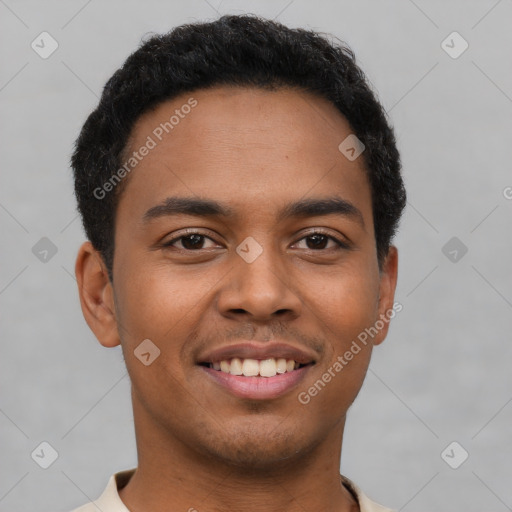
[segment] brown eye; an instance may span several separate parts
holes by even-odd
[[[191,233],[191,234],[179,236],[163,244],[163,247],[174,247],[179,250],[194,251],[200,250],[205,248],[204,244],[206,240],[214,241],[210,238],[204,235],[197,233]],[[181,247],[174,245],[179,242],[181,243]]]
[[[306,237],[304,238],[311,243],[307,244],[309,249],[324,249],[327,247],[325,247],[328,243],[329,239],[330,238],[326,236],[321,234],[317,234]]]
[[[317,251],[333,249],[347,249],[349,248],[348,244],[332,236],[322,232],[313,232],[302,238],[299,242],[306,241],[306,248],[313,251]],[[328,247],[329,240],[330,241],[334,242],[334,246]]]

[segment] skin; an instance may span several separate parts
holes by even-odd
[[[361,388],[373,348],[386,338],[388,323],[306,406],[298,401],[297,394],[313,385],[362,332],[393,306],[398,258],[394,245],[379,271],[372,217],[371,193],[361,157],[351,162],[340,153],[338,146],[352,131],[347,121],[330,102],[309,93],[286,88],[275,91],[223,86],[187,94],[161,104],[138,120],[132,132],[131,151],[140,147],[156,127],[193,96],[199,103],[131,172],[116,213],[113,284],[109,281],[104,262],[88,241],[80,247],[75,268],[84,318],[102,345],[109,348],[121,344],[131,382],[139,467],[119,496],[132,512],[196,509],[200,512],[221,510],[252,511],[357,511],[357,503],[340,481],[339,469],[346,413]],[[297,388],[276,399],[260,401],[239,399],[214,383],[196,363],[199,353],[248,338],[263,343],[276,338],[315,352],[315,362]],[[165,216],[143,223],[143,213],[170,196],[211,198],[234,208],[236,218]],[[277,212],[288,203],[305,198],[325,198],[335,195],[353,203],[361,212],[364,225],[355,218],[334,214],[276,221]],[[238,245],[250,235],[264,250],[256,260],[249,264],[235,252]],[[143,339],[150,339],[162,351],[148,367],[133,354]],[[162,244],[185,234],[184,228],[195,228],[206,237],[193,245],[190,239],[174,241],[174,247],[162,248]],[[349,249],[340,248],[328,237],[315,246],[310,237],[315,227],[349,244]]]

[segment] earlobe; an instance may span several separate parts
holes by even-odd
[[[119,345],[120,341],[116,319],[112,285],[108,277],[108,273],[100,254],[92,245],[90,241],[85,241],[79,249],[75,266],[75,270],[82,312],[87,323],[101,344],[106,347],[113,347]]]
[[[373,338],[373,344],[378,345],[383,342],[387,335],[391,318],[395,315],[394,302],[394,296],[397,282],[398,266],[398,251],[396,247],[391,245],[385,260],[382,266],[382,271],[380,276],[378,312],[376,322],[376,327],[379,327],[377,335]]]

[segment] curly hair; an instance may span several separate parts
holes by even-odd
[[[291,87],[314,93],[330,101],[346,118],[354,133],[365,146],[363,158],[371,190],[373,219],[378,260],[380,269],[395,233],[406,202],[406,193],[401,174],[401,164],[394,134],[383,108],[372,91],[363,71],[358,67],[353,51],[344,43],[338,40],[334,43],[320,33],[300,28],[293,29],[258,16],[246,15],[225,15],[212,22],[184,24],[163,35],[153,35],[133,52],[105,84],[98,106],[88,117],[76,141],[71,159],[77,203],[86,235],[104,260],[111,282],[113,277],[114,235],[116,208],[126,183],[126,178],[112,192],[99,199],[95,193],[119,168],[134,125],[140,116],[160,103],[184,93],[220,85],[251,86],[273,90],[280,87]]]

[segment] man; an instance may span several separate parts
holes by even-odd
[[[78,203],[88,240],[80,248],[75,268],[84,317],[103,347],[121,345],[131,382],[139,466],[113,475],[99,500],[75,510],[111,512],[216,511],[388,511],[370,500],[339,469],[346,413],[362,386],[373,348],[385,339],[390,320],[400,305],[393,301],[397,277],[397,248],[391,244],[406,198],[393,131],[348,47],[332,44],[319,35],[252,16],[224,16],[212,23],[185,25],[146,41],[107,82],[98,107],[88,118],[77,141],[72,159]]]

